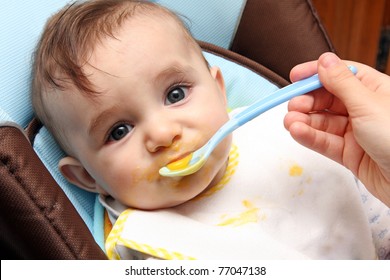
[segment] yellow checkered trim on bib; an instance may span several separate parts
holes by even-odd
[[[113,259],[119,260],[120,256],[117,251],[116,248],[117,245],[122,245],[126,247],[151,256],[162,259],[171,260],[194,260],[195,258],[184,255],[178,252],[172,252],[167,250],[163,248],[156,248],[151,246],[147,244],[142,244],[132,240],[128,240],[120,237],[127,219],[133,210],[129,209],[123,212],[118,218],[112,230],[107,238],[105,246],[108,258]]]

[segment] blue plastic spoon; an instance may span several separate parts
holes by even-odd
[[[318,73],[310,77],[291,84],[278,90],[269,96],[262,99],[256,102],[234,116],[220,128],[206,144],[185,158],[172,163],[167,166],[163,167],[159,170],[160,175],[168,177],[184,176],[192,174],[196,172],[204,165],[214,148],[230,133],[254,118],[270,109],[287,101],[294,97],[305,94],[321,87],[323,87],[318,78]],[[353,66],[349,66],[350,70],[356,75],[357,69]],[[167,167],[171,165],[171,169]]]

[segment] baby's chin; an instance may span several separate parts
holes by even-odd
[[[138,199],[134,199],[134,198],[129,201],[121,201],[122,204],[134,209],[145,210],[154,210],[165,209],[175,207],[187,202],[191,200],[203,191],[209,184],[207,181],[199,180],[188,178],[191,176],[184,176],[182,177],[175,177],[175,181],[170,177],[165,179],[164,183],[160,182],[160,184],[156,185],[157,190],[151,192],[148,197],[144,197],[138,196]]]
[[[202,176],[200,171],[196,176],[192,175],[186,176],[176,178],[176,179],[169,188],[169,183],[165,182],[165,187],[168,187],[168,190],[164,194],[160,193],[158,196],[153,199],[149,199],[133,201],[129,202],[123,201],[121,203],[131,208],[136,209],[148,211],[164,209],[176,207],[184,204],[192,200],[206,191],[214,185],[213,182],[217,179],[219,183],[219,175],[210,178],[209,176],[203,175]],[[179,178],[182,179],[178,181]],[[162,197],[165,196],[165,199]]]
[[[183,200],[183,202],[177,205],[181,205],[198,197],[201,196],[210,189],[219,183],[222,179],[226,171],[228,164],[229,158],[227,156],[222,159],[217,160],[210,158],[208,163],[200,169],[197,173],[196,173],[186,177],[193,176],[189,179],[191,186],[186,186],[183,184],[179,184],[178,188],[182,187],[183,189],[188,188],[189,192],[192,191],[192,193],[187,193],[188,195],[187,200]]]

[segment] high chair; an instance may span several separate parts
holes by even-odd
[[[3,2],[0,11],[0,160],[0,222],[1,226],[0,239],[0,252],[2,259],[107,259],[104,250],[104,210],[97,200],[95,194],[85,192],[66,182],[57,169],[58,160],[64,155],[45,128],[34,117],[29,97],[31,58],[35,45],[47,18],[66,4],[69,0],[39,0],[31,1],[16,0]],[[295,65],[305,61],[317,59],[321,53],[334,50],[310,0],[205,0],[191,1],[169,0],[156,0],[162,5],[166,6],[181,15],[195,37],[200,43],[210,64],[220,66],[224,75],[228,94],[229,104],[231,108],[249,104],[255,100],[271,93],[278,88],[289,83],[289,71]]]

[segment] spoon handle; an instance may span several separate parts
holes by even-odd
[[[308,78],[300,80],[278,90],[272,94],[256,102],[245,109],[233,117],[238,124],[238,126],[242,126],[242,125],[268,110],[289,100],[294,97],[305,94],[318,88],[323,87],[318,77],[318,73]],[[350,70],[356,75],[357,69],[353,66],[349,66]]]
[[[318,73],[314,75],[309,77],[293,83],[285,87],[279,89],[270,95],[264,98],[257,101],[245,109],[232,117],[229,121],[222,126],[210,140],[210,146],[216,146],[224,137],[244,124],[268,110],[289,100],[294,97],[305,94],[318,88],[323,87],[318,77]],[[349,69],[356,75],[357,69],[353,66],[349,66]]]

